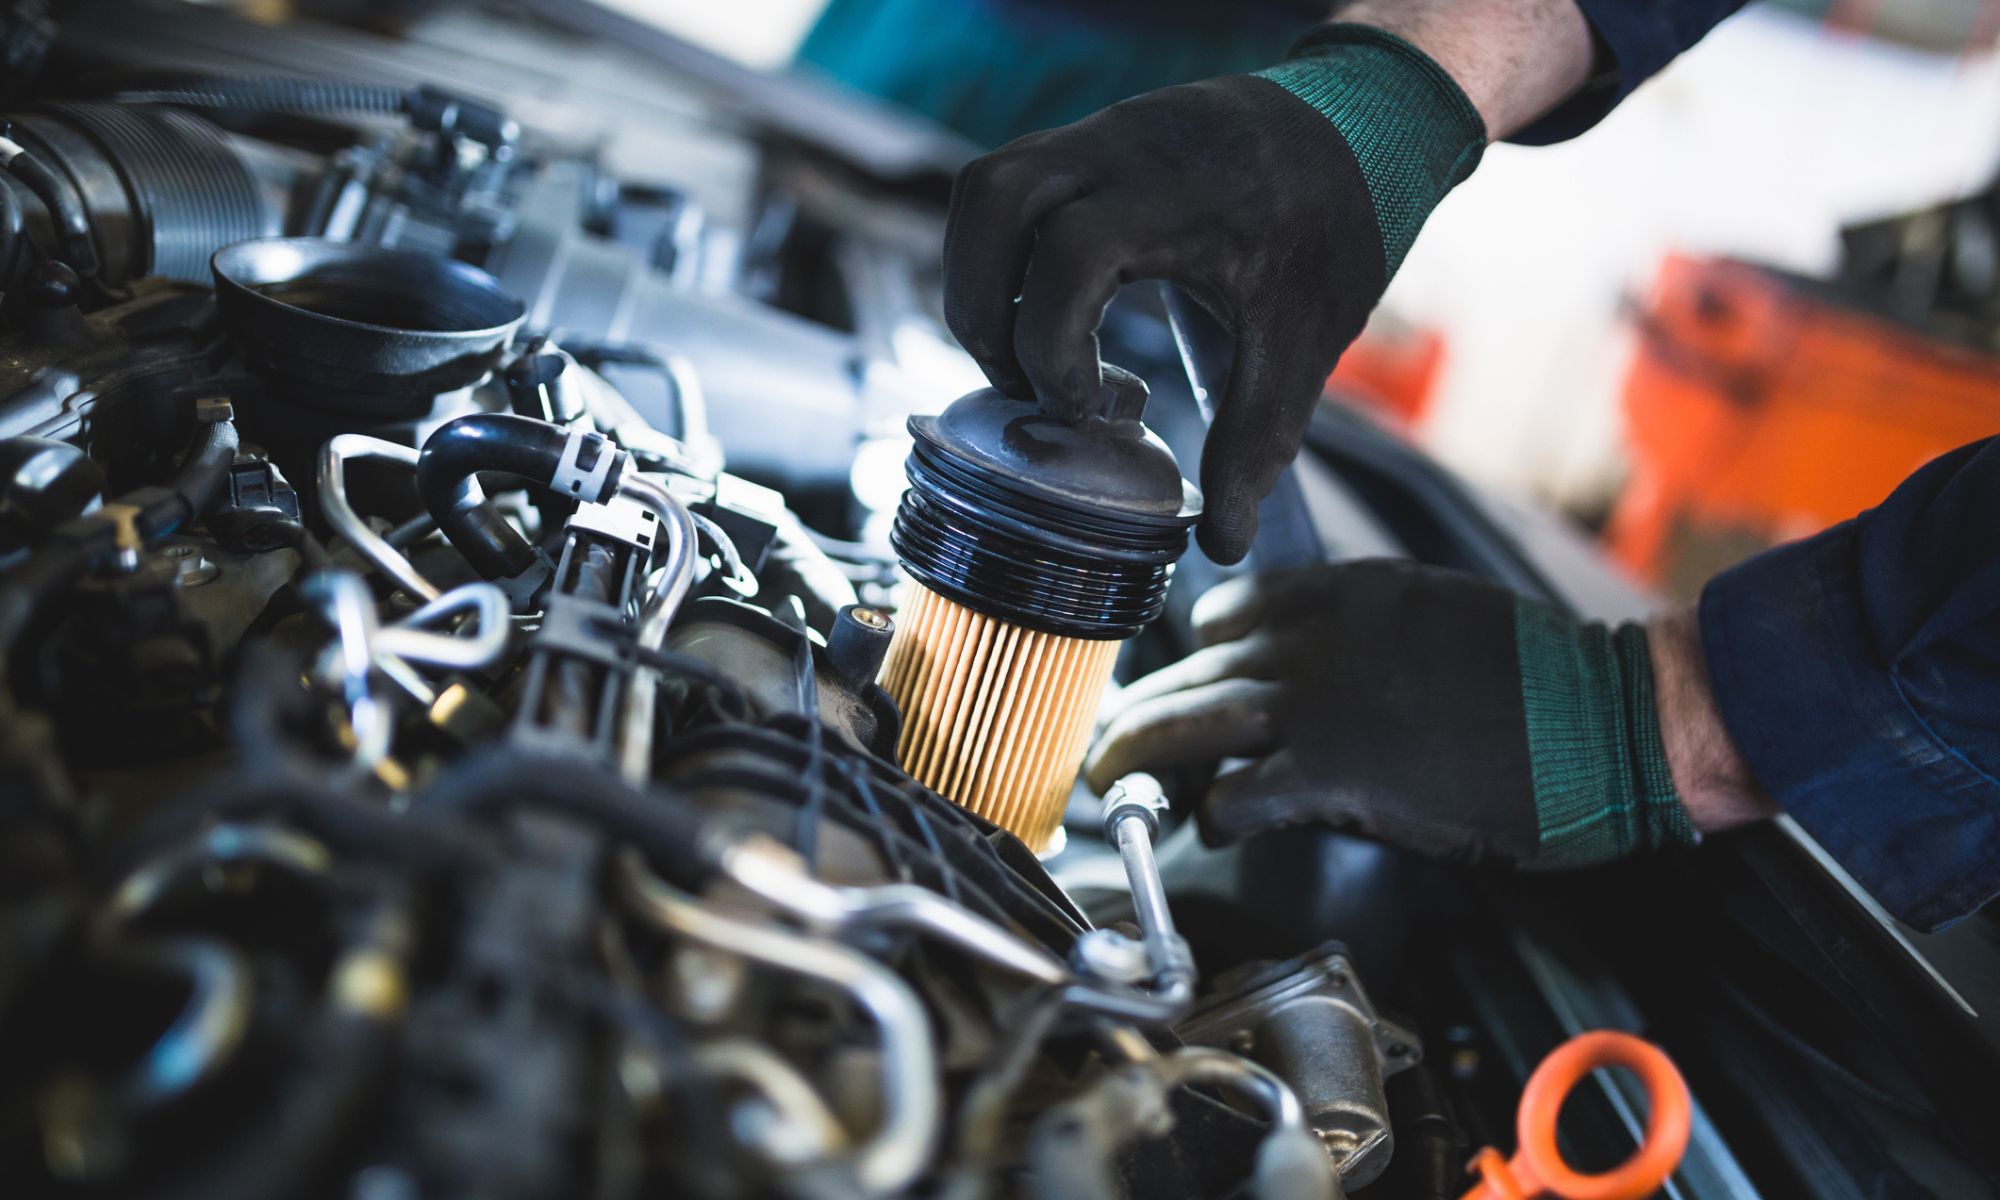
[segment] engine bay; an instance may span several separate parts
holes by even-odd
[[[1651,955],[1669,889],[1834,895],[1816,869],[1773,843],[1632,900],[1612,880],[1497,882],[1332,836],[1209,852],[1183,817],[1190,780],[1129,777],[1102,799],[1070,784],[1089,718],[991,720],[957,747],[924,748],[939,720],[893,645],[921,616],[899,512],[912,433],[983,382],[943,329],[934,261],[957,143],[879,113],[789,102],[603,16],[446,8],[394,37],[159,4],[14,7],[0,178],[0,1180],[16,1195],[1278,1197],[1459,1195],[1474,1148],[1509,1144],[1520,1081],[1557,1037],[1646,1014],[1689,1071],[1698,1115],[1677,1195],[1758,1195],[1738,1155],[1778,1179],[1812,1149],[1716,1121],[1798,1081],[1751,1070],[1686,978]],[[1386,435],[1358,425],[1325,436],[1276,497],[1258,562],[1396,552],[1469,569],[1600,612],[1640,603],[1527,522],[1508,529]],[[1147,378],[1128,403],[1188,465],[1199,448],[1204,336],[1169,298],[1107,315],[1106,348]],[[1187,606],[1219,569],[1193,555],[1170,589],[1147,525],[1145,616],[1074,664],[1004,685],[1081,696],[1188,652]],[[1602,1169],[1620,1161],[1645,1123],[1632,1080],[1602,1076],[1566,1117],[1566,1150]],[[1823,923],[1750,936],[1718,900],[1703,978],[1857,918],[1835,901],[1796,901]],[[1906,972],[1873,952],[1835,971],[1918,1011]],[[1606,954],[1558,931],[1609,892],[1595,919],[1649,932]],[[934,552],[923,585],[1002,604]],[[976,775],[995,801],[952,803]],[[1830,1020],[1829,1046],[1873,1036]]]

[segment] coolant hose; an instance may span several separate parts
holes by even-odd
[[[0,292],[12,287],[17,271],[31,256],[32,248],[27,235],[25,213],[19,199],[11,188],[0,186]]]
[[[486,497],[478,478],[481,472],[504,473],[552,490],[564,499],[602,503],[617,493],[624,457],[603,435],[564,428],[531,418],[505,414],[475,414],[447,422],[427,439],[419,456],[415,475],[419,493],[442,533],[484,579],[516,578],[540,561],[537,552]]]
[[[185,502],[188,512],[181,524],[205,514],[220,497],[227,483],[230,469],[240,446],[240,435],[232,420],[209,422],[194,448],[183,461],[170,484],[171,489]]]
[[[90,218],[79,195],[54,171],[11,139],[0,137],[0,164],[34,194],[46,208],[55,227],[65,260],[80,276],[91,278],[97,275],[100,265],[93,238]]]

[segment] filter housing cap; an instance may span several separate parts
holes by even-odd
[[[976,611],[1044,632],[1094,639],[1128,638],[1159,615],[1172,565],[1186,550],[1188,531],[1201,512],[1201,493],[1183,478],[1172,452],[1140,421],[1147,395],[1145,384],[1129,373],[1107,365],[1098,410],[1072,422],[1049,415],[1034,401],[1013,398],[991,388],[969,393],[936,417],[913,417],[909,426],[915,442],[907,467],[910,483],[892,531],[892,542],[906,570],[919,582]]]
[[[1013,398],[991,387],[967,394],[936,417],[919,416],[909,422],[914,436],[984,477],[991,486],[1019,493],[1022,500],[1072,508],[1085,515],[1164,519],[1185,527],[1201,514],[1200,492],[1183,478],[1173,452],[1141,422],[1148,395],[1145,383],[1121,368],[1106,366],[1099,411],[1073,423],[1044,413],[1036,400]]]

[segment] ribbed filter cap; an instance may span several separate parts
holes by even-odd
[[[1015,399],[989,387],[960,398],[938,417],[914,417],[908,425],[916,443],[907,465],[911,486],[900,506],[891,540],[906,570],[926,586],[979,612],[1045,632],[1095,639],[1130,637],[1160,614],[1172,565],[1185,551],[1189,530],[1201,512],[1200,492],[1183,478],[1171,450],[1141,422],[1148,390],[1136,376],[1107,364],[1097,411],[1075,422],[1047,415],[1034,400]]]

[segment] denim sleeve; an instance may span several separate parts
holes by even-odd
[[[1578,0],[1598,42],[1601,68],[1582,91],[1508,140],[1538,146],[1564,140],[1588,130],[1636,88],[1742,6],[1747,0]]]
[[[1932,930],[1972,912],[2000,891],[2000,437],[1953,450],[1918,470],[1877,507],[1806,540],[1778,547],[1717,576],[1701,595],[1700,622],[1704,653],[1723,720],[1762,786],[1896,917],[1919,929]]]

